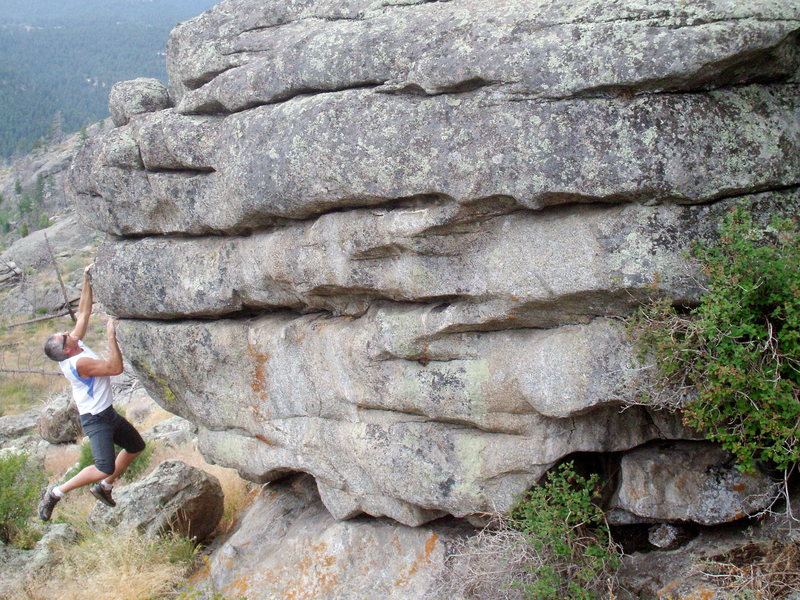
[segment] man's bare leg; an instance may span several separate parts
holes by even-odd
[[[114,473],[110,475],[99,470],[93,465],[87,466],[72,478],[58,487],[61,492],[66,493],[70,491],[96,482],[101,480],[105,480],[110,484],[125,472],[133,461],[140,453],[130,453],[125,450],[121,450],[117,456],[115,462],[115,469]]]
[[[99,470],[93,465],[91,465],[86,467],[68,481],[58,486],[59,490],[63,493],[97,482],[110,476],[110,475]]]

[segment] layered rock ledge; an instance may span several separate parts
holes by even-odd
[[[698,435],[682,427],[679,416],[633,405],[642,371],[636,368],[620,317],[654,294],[684,305],[697,302],[704,280],[687,255],[694,242],[712,240],[725,213],[742,202],[765,224],[775,215],[796,214],[800,203],[800,6],[763,1],[736,6],[722,0],[696,3],[583,0],[579,3],[375,0],[226,1],[174,30],[169,46],[170,98],[151,81],[125,84],[111,107],[119,126],[89,141],[73,165],[70,182],[84,219],[109,234],[97,257],[96,293],[124,321],[119,333],[126,355],[150,392],[169,410],[197,423],[205,456],[262,483],[299,471],[314,476],[324,505],[338,519],[366,513],[417,525],[446,514],[462,517],[506,508],[560,459],[579,452],[612,453],[627,470],[613,501],[625,519],[713,522],[709,512],[680,505],[656,513],[630,500],[638,466],[657,440],[678,440],[657,451],[678,460]],[[750,499],[713,488],[726,502],[723,520],[759,509]]]

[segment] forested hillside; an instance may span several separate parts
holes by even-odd
[[[170,30],[179,22],[196,15],[215,4],[215,0],[29,0],[24,3],[8,0],[0,0],[0,156],[7,157],[16,152],[25,152],[68,131],[75,131],[108,115],[107,100],[109,89],[114,82],[142,76],[166,79],[164,50]]]

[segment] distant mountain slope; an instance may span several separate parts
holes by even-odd
[[[16,150],[24,152],[37,145],[37,140],[50,136],[52,128],[73,131],[107,116],[107,98],[110,87],[116,81],[142,76],[166,79],[164,49],[170,31],[178,22],[193,17],[215,4],[215,0],[32,0],[25,3],[0,0],[0,107],[0,156],[8,156]]]
[[[18,0],[0,0],[0,21],[7,23],[18,23],[35,25],[58,24],[81,22],[93,19],[110,20],[121,18],[155,23],[184,20],[205,10],[218,2],[206,0],[27,0],[23,3]]]

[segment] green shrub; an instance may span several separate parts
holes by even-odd
[[[511,511],[510,525],[523,533],[526,541],[533,549],[539,560],[529,565],[533,583],[519,584],[528,599],[535,600],[591,600],[600,597],[608,588],[608,581],[619,566],[619,554],[611,539],[602,511],[592,500],[598,491],[599,477],[595,474],[587,479],[576,473],[572,462],[567,462],[551,472],[545,482],[531,490]]]
[[[686,423],[704,432],[708,439],[718,442],[734,454],[743,470],[751,471],[757,461],[765,461],[782,471],[799,460],[798,431],[800,424],[800,238],[795,224],[789,221],[776,221],[768,228],[757,228],[747,210],[738,207],[724,219],[718,242],[712,246],[695,248],[693,254],[702,264],[707,280],[707,290],[698,306],[684,315],[664,301],[645,306],[631,321],[631,329],[637,342],[641,360],[656,364],[657,385],[648,392],[649,400],[657,402],[672,395],[683,408]]]
[[[41,470],[30,464],[29,457],[26,453],[9,453],[0,456],[0,541],[7,543],[12,543],[29,538],[27,520],[35,513],[39,495],[46,482],[46,477]]]

